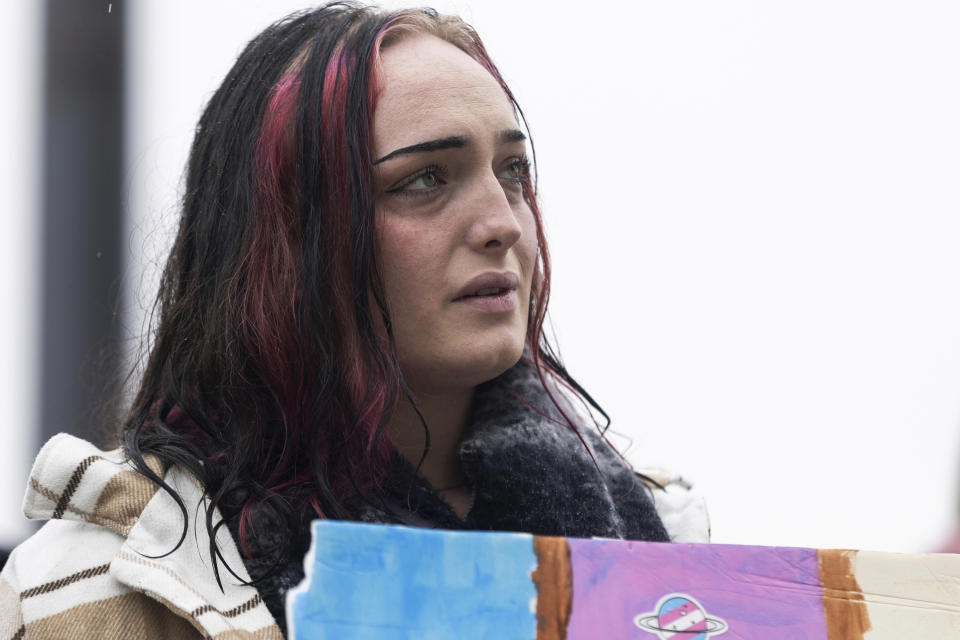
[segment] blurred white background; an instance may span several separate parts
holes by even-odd
[[[599,3],[433,2],[443,12],[459,13],[476,27],[527,115],[537,152],[543,208],[554,264],[552,318],[568,368],[611,414],[616,442],[635,463],[677,469],[701,487],[710,504],[715,542],[924,552],[938,546],[955,522],[960,450],[960,152],[960,5],[951,1],[814,0],[800,4],[753,0]],[[140,328],[176,218],[176,201],[187,150],[201,109],[247,40],[301,3],[170,0],[127,5],[129,102],[127,174],[129,323]],[[35,167],[39,13],[27,0],[17,0],[3,10],[3,72],[10,99],[3,101],[1,296],[11,303],[0,317],[5,447],[0,448],[0,543],[11,543],[28,532],[16,515],[29,459],[37,448],[30,435],[37,399],[34,343]]]
[[[36,328],[39,318],[39,196],[42,69],[42,4],[29,0],[10,0],[0,6],[0,80],[5,98],[0,101],[0,201],[0,299],[3,303],[0,314],[0,442],[0,547],[8,548],[23,539],[31,531],[19,510],[32,458],[38,448],[34,433],[37,429],[39,334]]]

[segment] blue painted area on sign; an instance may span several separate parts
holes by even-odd
[[[287,611],[289,638],[299,639],[353,638],[359,640],[505,639],[532,640],[536,637],[536,590],[530,574],[537,566],[532,537],[528,534],[444,531],[396,526],[317,520],[312,524],[313,544],[305,559],[306,577],[303,583],[288,594]]]

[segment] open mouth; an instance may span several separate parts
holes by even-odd
[[[474,293],[464,295],[454,300],[458,305],[478,311],[495,313],[512,312],[518,305],[516,290],[512,288],[487,288],[479,290]]]
[[[510,289],[502,288],[489,288],[485,289],[482,289],[472,294],[468,294],[460,297],[458,300],[468,298],[495,296],[500,296],[510,291]]]
[[[453,301],[477,310],[496,312],[510,311],[516,307],[517,303],[518,289],[520,282],[517,273],[509,272],[487,272],[473,278],[462,287]]]

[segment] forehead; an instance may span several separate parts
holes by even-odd
[[[374,116],[374,148],[379,152],[391,147],[413,144],[432,137],[451,135],[482,135],[488,130],[497,132],[517,126],[513,108],[504,91],[490,73],[463,51],[451,44],[431,35],[415,34],[404,38],[384,50],[381,55],[381,83]]]

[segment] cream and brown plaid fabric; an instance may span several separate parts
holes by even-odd
[[[132,468],[118,451],[104,452],[73,436],[60,433],[43,447],[34,465],[24,501],[24,512],[28,518],[49,520],[40,531],[13,551],[0,577],[0,639],[151,639],[156,638],[279,639],[283,636],[254,587],[240,584],[222,564],[219,568],[224,590],[217,585],[209,558],[209,538],[204,524],[203,493],[195,479],[175,467],[164,471],[156,461],[147,461],[183,497],[188,513],[188,530],[182,544],[174,551],[182,533],[183,515],[173,499]],[[238,551],[225,526],[219,529],[217,542],[229,567],[245,580],[249,579]]]

